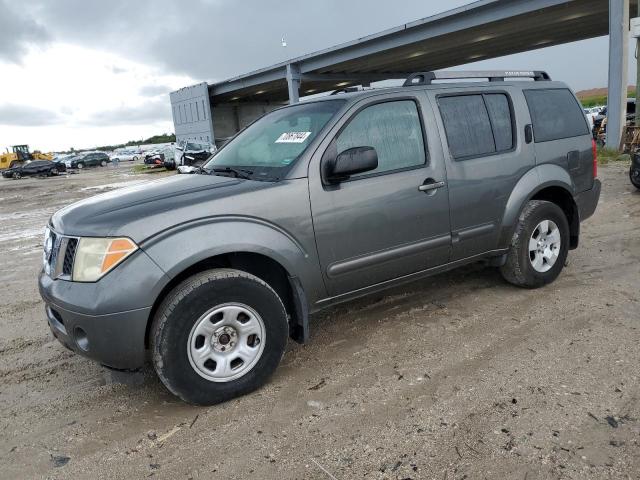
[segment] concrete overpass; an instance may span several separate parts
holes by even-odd
[[[609,85],[610,93],[608,130],[610,139],[621,137],[626,99],[629,16],[637,14],[636,1],[630,11],[629,0],[480,0],[465,6],[349,42],[212,84],[203,83],[171,93],[174,122],[178,139],[186,138],[223,141],[260,115],[283,104],[297,102],[300,97],[388,79],[404,78],[413,72],[435,70],[610,34]]]

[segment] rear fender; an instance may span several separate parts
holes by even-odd
[[[543,164],[535,167],[522,176],[512,191],[506,205],[501,225],[501,230],[499,240],[498,248],[503,249],[508,249],[520,215],[526,204],[540,192],[544,189],[550,187],[559,187],[567,191],[572,197],[575,193],[574,185],[568,172],[563,168],[557,165],[551,164]]]

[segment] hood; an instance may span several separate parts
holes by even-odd
[[[211,203],[251,190],[265,187],[266,183],[211,175],[177,175],[171,177],[115,190],[88,198],[65,207],[54,214],[51,219],[51,224],[56,232],[72,236],[128,236],[136,242],[140,242],[173,224],[180,223],[211,214]],[[232,202],[222,202],[227,206]]]

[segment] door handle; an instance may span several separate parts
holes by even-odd
[[[437,182],[433,182],[424,184],[419,186],[419,190],[423,192],[426,192],[435,190],[441,188],[445,186],[445,182],[444,181],[441,181]]]

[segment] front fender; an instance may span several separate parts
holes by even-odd
[[[199,262],[215,256],[231,253],[245,252],[264,255],[279,263],[291,276],[298,278],[310,303],[325,296],[325,294],[314,245],[306,245],[289,232],[274,224],[260,219],[246,216],[215,216],[177,225],[169,230],[146,240],[141,247],[171,279]]]
[[[565,169],[557,165],[551,164],[543,164],[535,167],[522,176],[513,189],[506,205],[501,225],[499,248],[508,248],[520,215],[526,204],[530,200],[539,192],[548,187],[559,187],[564,189],[573,196],[575,192],[575,188],[570,175]]]

